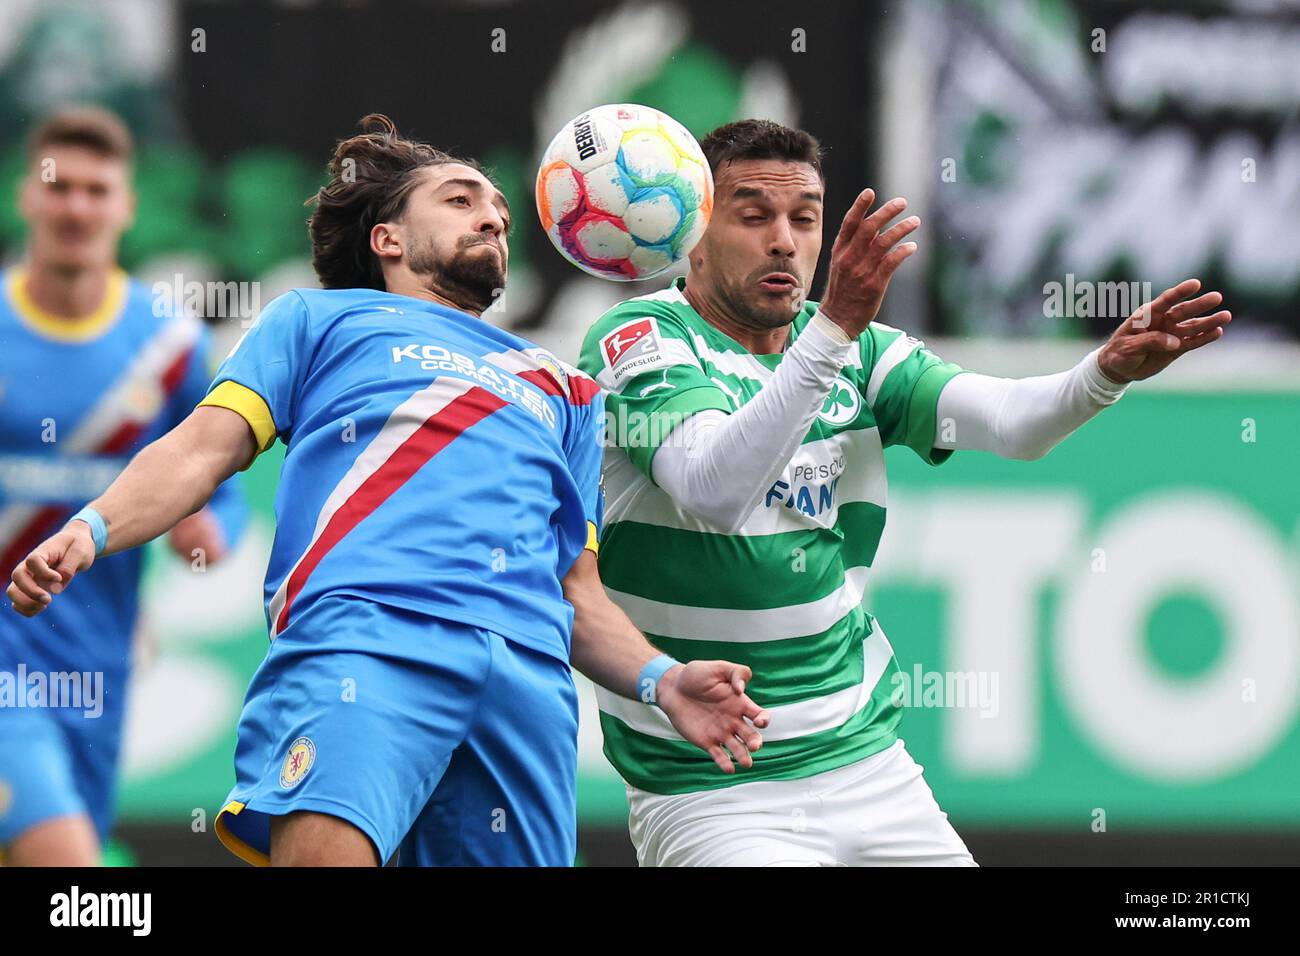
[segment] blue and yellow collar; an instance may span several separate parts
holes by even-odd
[[[120,316],[126,301],[128,289],[128,276],[122,269],[114,268],[110,273],[105,294],[99,306],[87,316],[72,318],[55,315],[44,310],[31,299],[26,283],[27,271],[22,267],[13,267],[6,274],[5,292],[17,315],[27,326],[37,333],[51,339],[67,342],[84,342],[97,337],[109,328]]]

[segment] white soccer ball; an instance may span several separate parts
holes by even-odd
[[[646,279],[663,272],[690,252],[707,226],[713,203],[713,179],[700,145],[682,125],[658,110],[638,105],[618,104],[597,107],[574,118],[557,133],[542,157],[536,181],[536,202],[542,225],[557,250],[572,263],[594,276],[623,281]]]

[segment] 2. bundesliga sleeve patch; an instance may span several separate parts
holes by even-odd
[[[280,784],[282,788],[291,789],[295,787],[303,780],[314,764],[316,751],[313,741],[307,737],[299,737],[291,745],[284,761],[280,775]]]
[[[663,349],[657,323],[653,318],[647,317],[628,322],[603,337],[600,341],[601,352],[606,368],[610,370],[614,386],[627,376],[634,376],[669,361]]]

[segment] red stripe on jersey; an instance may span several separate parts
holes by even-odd
[[[520,377],[536,385],[549,395],[567,398],[569,404],[577,406],[589,405],[593,396],[599,392],[599,385],[592,379],[572,373],[568,375],[568,391],[564,389],[549,371],[542,369],[531,369],[515,373]]]
[[[193,349],[187,349],[174,360],[164,372],[161,378],[161,386],[165,395],[169,397],[173,394],[182,382],[190,359],[193,353]]]
[[[121,423],[99,447],[97,451],[104,454],[119,454],[128,450],[144,430],[144,424],[136,421],[127,421]]]
[[[97,452],[104,454],[119,454],[127,451],[152,422],[132,421],[128,420],[121,423],[97,448]],[[159,377],[159,384],[163,393],[162,408],[171,399],[183,380],[188,363],[193,353],[193,348],[181,352]]]
[[[10,541],[0,554],[0,573],[9,573],[43,541],[58,530],[74,510],[63,506],[46,506],[36,513]],[[107,438],[97,444],[93,450],[99,454],[119,454],[127,452],[151,422],[125,420],[116,426]],[[159,384],[163,394],[163,408],[179,387],[194,349],[188,347],[174,359],[159,378]]]
[[[599,393],[600,387],[595,380],[583,376],[571,374],[569,378],[570,404],[582,406],[590,405],[592,398]]]
[[[287,625],[292,604],[317,565],[342,538],[404,484],[435,455],[471,426],[505,405],[506,401],[476,386],[455,399],[431,416],[393,452],[389,458],[356,489],[331,517],[326,526],[294,569],[287,583],[285,601],[275,624],[274,632],[279,634]]]
[[[548,371],[541,369],[530,369],[516,373],[519,377],[536,385],[549,395],[560,397],[565,397],[565,391]]]

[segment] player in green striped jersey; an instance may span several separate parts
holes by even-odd
[[[679,738],[661,712],[598,691],[606,754],[628,784],[632,836],[642,864],[974,864],[899,738],[898,668],[884,631],[860,601],[885,522],[886,486],[883,448],[902,444],[938,466],[957,448],[984,449],[1007,457],[1037,458],[1119,396],[1129,382],[1153,375],[1184,352],[1216,340],[1231,317],[1225,312],[1194,318],[1222,301],[1189,279],[1132,315],[1108,342],[1066,373],[1016,380],[977,375],[945,362],[906,333],[874,321],[893,272],[915,249],[916,216],[888,225],[907,205],[896,199],[871,212],[874,194],[864,190],[849,210],[835,243],[822,304],[804,301],[821,248],[824,183],[817,141],[803,132],[751,119],[715,130],[702,144],[715,175],[715,207],[708,230],[690,256],[690,272],[660,292],[621,303],[602,317],[584,339],[580,365],[606,389],[612,440],[605,462],[606,522],[600,553],[600,574],[611,595],[656,646],[678,659],[727,658],[752,667],[751,689],[772,717],[751,768],[720,778],[707,757]]]

